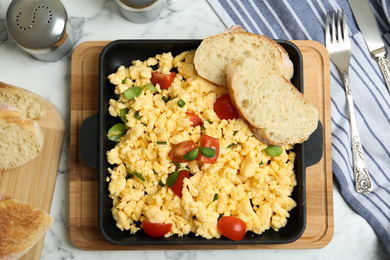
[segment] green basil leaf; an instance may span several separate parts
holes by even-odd
[[[201,154],[206,157],[208,158],[212,158],[215,157],[216,153],[216,150],[212,148],[206,147],[201,147],[200,150]]]
[[[129,110],[128,108],[123,108],[125,109],[121,109],[119,112],[121,113],[119,113],[122,120],[126,125],[127,121],[126,114],[127,114]]]
[[[180,171],[179,170],[172,173],[168,176],[166,184],[170,187],[172,187],[175,183],[178,177]]]
[[[131,100],[135,98],[136,97],[140,96],[143,90],[143,88],[141,87],[134,87],[127,89],[124,93],[125,98],[129,100]]]
[[[272,157],[281,155],[283,150],[282,149],[280,146],[270,145],[272,146],[268,146],[265,150],[265,151],[269,156],[273,156]]]
[[[114,125],[108,130],[108,132],[107,136],[109,140],[113,141],[117,141],[118,140],[126,133],[127,129],[126,125],[125,125],[122,123],[118,123]]]
[[[184,160],[188,161],[192,161],[196,159],[198,157],[199,153],[199,151],[197,147],[196,149],[192,150],[186,154],[185,153]]]
[[[147,88],[151,91],[154,92],[158,91],[157,90],[153,84],[152,83],[148,83],[144,86]]]

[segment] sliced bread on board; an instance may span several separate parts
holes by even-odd
[[[37,157],[43,147],[44,135],[38,123],[34,119],[24,117],[19,109],[14,106],[0,102],[0,170],[5,170],[18,167]]]
[[[207,38],[202,41],[195,54],[194,61],[195,68],[198,74],[204,78],[218,85],[227,85],[226,78],[226,66],[244,57],[251,57],[264,62],[280,73],[289,80],[292,78],[294,71],[293,65],[286,51],[277,43],[266,36],[247,32],[239,26],[233,26],[224,32]]]
[[[53,222],[55,220],[51,216],[40,210],[11,198],[0,194],[0,259],[17,259],[29,251],[45,233]]]
[[[42,118],[46,113],[46,108],[42,101],[34,94],[24,89],[13,86],[7,85],[1,82],[0,83],[0,103],[6,103],[14,106],[18,108],[21,112],[23,116],[28,118],[37,119]]]

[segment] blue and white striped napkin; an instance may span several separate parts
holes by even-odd
[[[227,27],[236,24],[253,33],[264,34],[274,39],[297,40],[314,40],[324,44],[324,35],[325,19],[327,10],[344,9],[351,38],[352,52],[350,67],[350,78],[354,99],[358,125],[366,161],[373,183],[373,190],[370,194],[361,195],[355,191],[351,148],[349,119],[343,83],[335,66],[331,62],[331,105],[332,139],[332,154],[333,172],[341,187],[341,194],[354,210],[369,222],[390,253],[390,133],[390,96],[377,63],[371,58],[363,38],[356,24],[347,0],[309,0],[295,1],[281,0],[277,1],[269,0],[243,0],[239,1],[229,0],[207,0]],[[390,27],[387,17],[389,6],[388,0],[369,0],[379,24],[380,30],[389,51]]]

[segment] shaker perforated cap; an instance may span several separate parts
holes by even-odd
[[[10,4],[6,16],[6,24],[10,35],[18,45],[27,50],[51,49],[61,38],[65,30],[68,17],[65,9],[61,1],[49,0],[13,0]]]

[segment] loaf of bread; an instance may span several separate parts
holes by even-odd
[[[255,136],[265,143],[275,145],[280,145],[300,143],[306,140],[317,127],[318,121],[318,110],[297,90],[293,84],[282,75],[268,66],[268,62],[260,62],[253,58],[245,58],[227,66],[226,72],[228,89],[232,102],[238,110],[242,117],[251,125],[251,129]]]
[[[247,32],[239,26],[234,26],[221,33],[207,38],[202,41],[195,54],[194,61],[195,68],[198,74],[204,78],[218,85],[226,86],[226,69],[227,65],[231,64],[244,57],[251,57],[264,62],[287,78],[288,80],[292,78],[294,71],[293,65],[286,51],[278,43],[263,35],[259,35]]]
[[[37,119],[42,118],[46,114],[46,110],[45,106],[41,100],[34,94],[26,90],[13,86],[7,85],[1,82],[0,83],[0,103],[6,103],[14,106],[18,108],[21,112],[23,116],[28,118]]]
[[[18,167],[38,156],[43,146],[44,136],[39,124],[33,119],[24,117],[19,109],[14,106],[0,102],[0,170],[5,170]]]
[[[54,221],[52,217],[44,212],[28,205],[0,194],[0,259],[4,260],[17,259],[29,251],[45,233]]]

